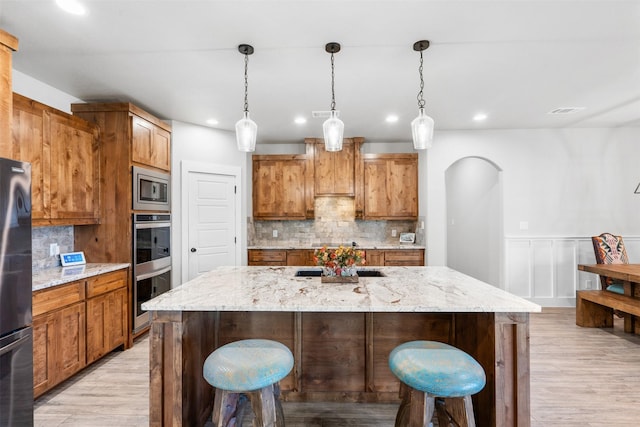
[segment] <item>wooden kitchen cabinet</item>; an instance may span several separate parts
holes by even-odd
[[[170,142],[171,134],[166,130],[138,116],[132,116],[131,122],[132,132],[132,161],[141,164],[158,168],[168,172],[170,169]]]
[[[384,266],[384,251],[380,250],[365,250],[365,258],[366,266]]]
[[[296,249],[294,250],[287,250],[287,266],[315,266],[313,258],[314,250],[300,249]]]
[[[12,98],[12,53],[18,49],[18,39],[12,35],[0,29],[0,152],[8,152],[8,147],[11,143]]]
[[[125,270],[115,272],[93,277],[87,280],[87,296],[86,305],[87,327],[87,364],[91,363],[118,347],[125,344],[127,340],[128,322],[127,282],[128,278]]]
[[[33,292],[33,325],[34,397],[38,397],[58,384],[69,378],[86,366],[118,347],[129,348],[129,312],[128,285],[129,269],[128,268]]]
[[[254,155],[252,159],[253,171],[253,218],[259,220],[300,220],[306,218],[306,175],[305,177],[307,159],[306,155]]]
[[[84,291],[84,281],[78,281],[33,293],[33,339],[34,399],[68,378],[86,366],[86,349],[85,345],[86,329]]]
[[[325,144],[323,138],[306,138],[307,155],[310,160],[310,172],[313,176],[314,196],[345,196],[354,197],[356,189],[356,171],[360,158],[360,148],[365,138],[345,138],[343,141],[343,147],[341,151],[333,152],[329,152],[325,150]]]
[[[386,220],[416,220],[418,215],[418,156],[414,153],[407,154],[363,154],[363,189],[362,193],[363,219]],[[360,203],[356,200],[356,211]]]
[[[100,220],[100,175],[99,128],[95,125],[20,95],[13,93],[13,106],[12,145],[4,147],[1,156],[32,163],[32,222],[33,226],[97,224]]]
[[[248,252],[248,266],[286,266],[287,262],[287,250],[273,250],[253,249],[249,249]]]
[[[384,250],[365,250],[365,258],[367,266],[424,266],[424,249],[388,249]]]
[[[248,249],[248,265],[253,266],[315,266],[313,259],[314,250],[308,249]]]

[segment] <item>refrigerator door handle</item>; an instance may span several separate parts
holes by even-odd
[[[30,334],[21,338],[2,348],[0,348],[0,355],[6,354],[7,353],[20,346],[22,343],[30,338]]]

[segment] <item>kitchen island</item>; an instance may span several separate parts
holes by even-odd
[[[386,277],[361,277],[358,283],[329,284],[321,282],[319,277],[296,277],[297,267],[222,267],[204,274],[144,304],[143,309],[150,311],[152,319],[150,343],[150,426],[180,426],[203,425],[212,410],[213,390],[202,377],[202,366],[209,353],[225,343],[246,338],[261,338],[277,340],[288,346],[294,354],[295,365],[290,375],[281,382],[283,401],[302,401],[399,402],[399,384],[388,368],[388,354],[399,343],[417,339],[437,340],[455,345],[473,355],[484,368],[487,376],[487,386],[473,398],[477,421],[480,426],[529,426],[529,313],[541,311],[539,306],[446,267],[377,267]]]

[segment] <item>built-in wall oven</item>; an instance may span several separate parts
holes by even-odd
[[[133,215],[134,255],[134,319],[133,332],[135,333],[146,327],[150,321],[148,312],[142,310],[141,305],[145,302],[169,290],[171,286],[171,215],[167,213],[137,213]]]

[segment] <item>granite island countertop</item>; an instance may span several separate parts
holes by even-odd
[[[510,293],[446,267],[372,267],[367,269],[382,271],[387,277],[360,277],[358,283],[321,283],[320,277],[295,277],[296,271],[303,267],[281,267],[254,266],[250,267],[220,267],[206,273],[143,304],[142,309],[150,311],[291,311],[314,312],[540,312],[540,306]]]
[[[83,265],[64,267],[58,267],[50,268],[33,273],[32,278],[32,291],[36,291],[64,284],[94,276],[130,267],[129,263],[88,263]]]

